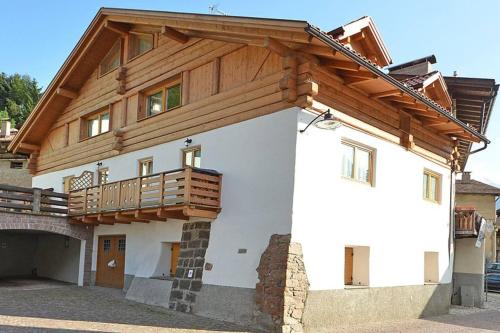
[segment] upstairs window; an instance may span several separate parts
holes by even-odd
[[[200,168],[201,166],[201,147],[197,146],[199,147],[195,147],[184,149],[183,152],[183,167],[191,166],[192,167]]]
[[[373,185],[373,176],[374,154],[374,150],[351,142],[343,141],[342,144],[342,176],[349,179]]]
[[[86,130],[84,134],[84,138],[88,138],[104,133],[108,132],[110,129],[110,114],[109,109],[89,116],[84,118],[84,126]]]
[[[121,64],[121,39],[118,39],[104,58],[101,62],[100,64],[100,68],[99,72],[100,76],[104,75],[119,67]]]
[[[98,185],[102,185],[108,183],[109,173],[109,169],[107,168],[102,168],[98,170]]]
[[[151,158],[147,158],[145,159],[139,160],[139,175],[140,177],[144,176],[148,176],[152,174],[153,174],[153,159]]]
[[[181,87],[180,80],[176,80],[174,81],[154,89],[149,90],[144,93],[145,99],[145,103],[146,112],[145,116],[148,117],[156,115],[166,111],[169,111],[181,105]]]
[[[131,32],[129,35],[128,44],[128,59],[132,59],[152,49],[153,49],[154,38],[152,34],[147,34]]]
[[[439,203],[441,199],[441,175],[434,172],[428,170],[424,170],[423,179],[423,195],[424,199],[432,202]]]
[[[13,169],[23,169],[23,162],[15,161],[11,161],[10,164],[10,168]]]

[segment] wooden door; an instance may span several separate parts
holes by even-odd
[[[172,243],[171,250],[171,255],[170,274],[171,276],[175,276],[177,268],[177,266],[180,250],[180,243]]]
[[[352,285],[353,283],[353,248],[351,247],[345,247],[345,267],[344,284],[347,285]]]
[[[122,235],[118,236],[99,236],[96,278],[96,285],[111,288],[123,288],[124,284],[125,251],[126,249],[126,237]]]

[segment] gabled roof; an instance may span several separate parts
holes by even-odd
[[[347,24],[332,30],[328,34],[334,38],[339,40],[342,44],[347,45],[375,63],[379,66],[384,67],[392,63],[392,59],[372,18],[368,16],[364,16]]]
[[[437,118],[439,123],[433,130],[437,132],[442,131],[446,135],[476,142],[482,141],[489,142],[487,138],[457,119],[445,108],[415,89],[398,81],[381,70],[378,63],[374,63],[367,55],[362,54],[305,21],[273,19],[137,10],[101,8],[57,74],[9,147],[16,151],[31,152],[36,151],[39,144],[45,137],[56,119],[78,92],[89,76],[117,39],[131,29],[146,28],[153,32],[161,32],[164,28],[189,38],[203,38],[256,46],[265,47],[283,56],[293,52],[317,65],[331,66],[331,72],[347,84],[356,84],[356,88],[373,98],[377,95],[398,92],[398,98],[405,98],[414,102],[417,108],[406,110],[418,119]],[[381,39],[371,19],[363,18],[346,26],[349,31],[358,24],[365,25],[368,30],[364,30],[372,38]],[[391,101],[385,101],[389,107],[406,109],[408,105],[399,106]],[[386,62],[390,61],[388,54],[384,54]]]
[[[500,196],[500,188],[484,183],[480,182],[476,180],[471,179],[469,180],[456,180],[456,193],[463,194],[484,194],[491,195]]]

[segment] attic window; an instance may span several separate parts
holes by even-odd
[[[100,76],[104,75],[112,71],[117,68],[121,65],[121,39],[118,39],[114,44],[110,50],[101,62],[100,65]]]
[[[181,81],[179,76],[178,78],[173,79],[147,90],[142,92],[141,105],[139,108],[139,119],[141,119],[159,114],[163,112],[167,112],[177,107],[181,106]]]
[[[128,46],[128,59],[132,59],[144,53],[145,53],[153,48],[154,38],[152,34],[134,33],[131,32],[129,35]]]

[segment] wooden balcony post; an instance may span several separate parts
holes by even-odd
[[[83,210],[86,215],[87,211],[87,188],[85,188],[84,191],[83,209]]]
[[[188,167],[186,167],[184,172],[185,176],[184,196],[184,204],[190,204],[191,200],[191,187],[192,173],[192,169],[189,165]]]
[[[160,187],[159,191],[160,195],[159,205],[162,206],[163,206],[164,202],[164,177],[165,173],[161,173],[160,176]]]
[[[97,207],[96,207],[97,212],[100,212],[102,210],[103,204],[104,199],[103,186],[101,183],[99,186],[99,195],[97,203]]]
[[[33,191],[33,196],[32,209],[33,213],[40,213],[41,209],[41,199],[42,193],[41,195],[42,190],[39,188],[34,188]]]
[[[138,185],[137,186],[136,200],[135,205],[137,208],[140,208],[141,200],[142,181],[142,177],[139,177],[137,181]]]
[[[120,211],[122,208],[122,181],[119,181],[118,184],[117,202],[116,208],[117,207]]]

